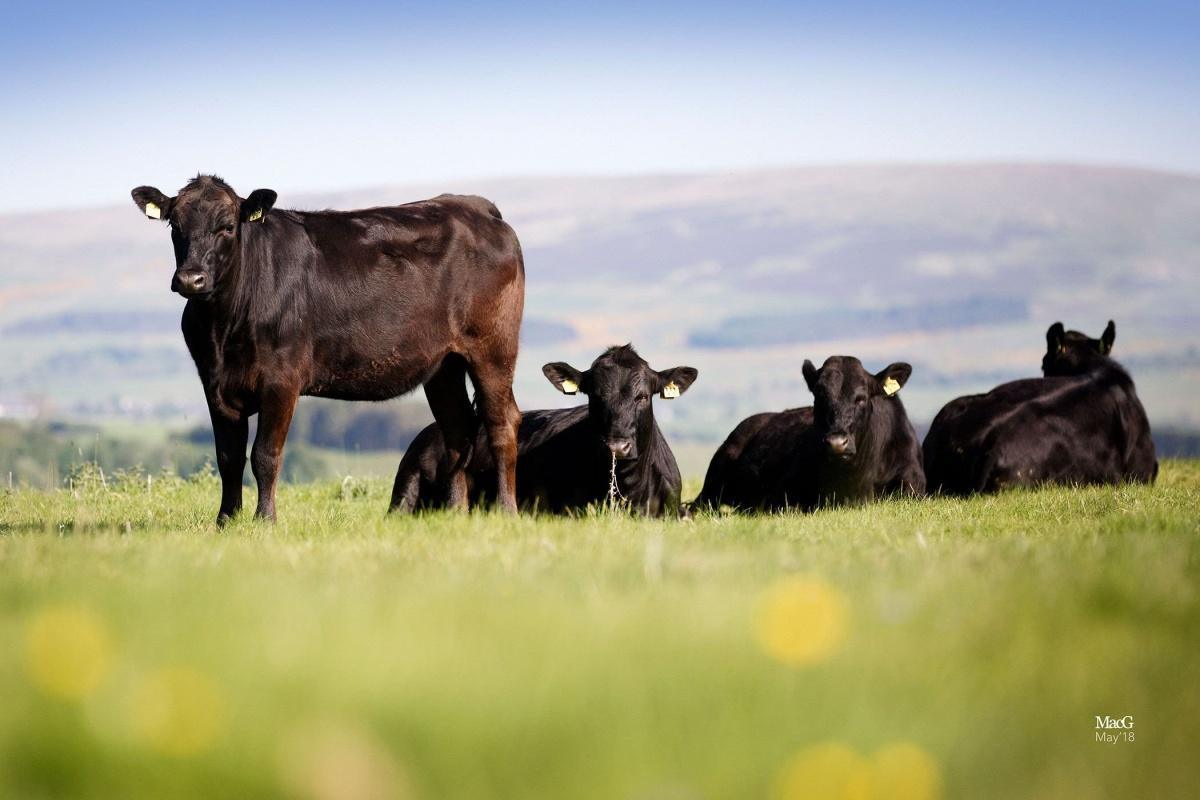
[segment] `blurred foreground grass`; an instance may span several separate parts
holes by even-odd
[[[213,479],[82,483],[73,491],[0,493],[0,797],[189,798],[750,798],[791,797],[968,798],[1195,797],[1200,736],[1200,464],[1168,461],[1157,486],[1020,492],[992,498],[892,502],[803,516],[701,518],[692,522],[636,520],[605,514],[570,520],[441,515],[386,519],[387,484],[356,481],[283,487],[276,527],[243,519],[218,534],[211,524],[218,497]],[[1097,742],[1095,716],[1134,717],[1134,741]]]

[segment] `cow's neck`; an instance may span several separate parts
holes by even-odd
[[[844,460],[826,456],[823,461],[821,473],[821,494],[828,497],[834,495],[848,499],[868,494],[875,481],[875,471],[873,465],[880,464],[890,448],[893,429],[894,411],[890,404],[898,402],[877,396],[872,401],[875,405],[871,417],[856,445],[855,453],[851,458]]]
[[[636,436],[637,459],[619,460],[615,463],[618,486],[623,494],[639,493],[645,490],[649,484],[648,478],[652,477],[655,461],[655,450],[658,439],[658,429],[652,413],[647,413],[639,423]],[[645,499],[638,496],[635,501],[640,502]]]
[[[849,459],[844,460],[824,455],[821,472],[820,493],[823,497],[852,499],[864,493],[869,483],[869,473],[870,455],[865,446],[860,445],[860,449]]]
[[[264,330],[278,333],[283,310],[297,302],[295,298],[287,295],[279,279],[280,275],[273,254],[269,224],[282,224],[272,219],[269,223],[250,223],[244,226],[239,247],[232,262],[226,267],[216,291],[214,315],[219,335],[226,341],[252,337],[261,345],[260,335]]]

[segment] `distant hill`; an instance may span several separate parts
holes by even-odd
[[[657,406],[672,436],[717,439],[746,412],[809,403],[799,364],[835,353],[859,355],[873,368],[900,359],[914,363],[914,377],[904,392],[912,417],[927,420],[951,396],[1038,371],[1046,326],[1056,320],[1097,335],[1109,317],[1118,321],[1117,356],[1131,365],[1154,424],[1186,429],[1200,427],[1200,224],[1200,177],[1130,169],[1028,164],[987,165],[890,165],[802,168],[701,175],[519,179],[371,188],[324,195],[280,196],[282,207],[345,208],[412,201],[446,191],[478,192],[494,200],[522,238],[527,263],[527,324],[517,386],[519,402],[531,408],[565,402],[543,380],[538,367],[547,360],[568,360],[584,367],[606,345],[632,341],[656,368],[686,363],[700,368],[700,380],[684,398]],[[177,327],[182,301],[168,291],[173,259],[166,230],[140,216],[122,187],[113,187],[114,206],[92,210],[0,216],[0,405],[78,416],[135,416],[191,425],[205,420],[200,392]],[[190,176],[152,176],[167,191]],[[254,176],[227,176],[244,193],[253,188]]]

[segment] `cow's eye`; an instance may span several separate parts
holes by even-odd
[[[234,232],[234,226],[232,223],[225,226],[223,230],[226,234],[230,234]]]
[[[860,395],[855,397],[855,403],[860,406],[865,404],[867,401],[866,395]]]

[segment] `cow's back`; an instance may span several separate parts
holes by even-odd
[[[1050,484],[1091,484],[1152,480],[1158,470],[1147,420],[1128,376],[1119,367],[1078,376],[1032,379],[1006,384],[985,395],[958,399],[940,412],[926,439],[925,452],[932,488],[955,494],[998,491],[1006,488]]]
[[[287,292],[291,316],[298,321],[288,350],[306,349],[312,355],[305,393],[344,399],[385,399],[410,390],[427,379],[449,352],[470,353],[482,343],[511,340],[513,352],[523,312],[524,270],[519,241],[493,204],[481,197],[447,195],[405,205],[340,212],[289,212],[269,224],[301,229],[308,248],[297,248],[299,264],[285,265],[299,274],[276,277],[276,292]]]
[[[1029,378],[1004,383],[985,393],[959,397],[946,404],[935,417],[922,445],[925,471],[930,492],[965,495],[979,490],[993,442],[1005,439],[1012,427],[1021,425],[1010,418],[1021,408],[1043,396],[1046,391],[1046,378]]]
[[[785,477],[791,468],[791,459],[803,449],[805,439],[811,429],[813,420],[811,406],[778,412],[768,412],[754,415],[743,420],[727,438],[710,464],[709,473],[713,480],[706,476],[705,488],[697,499],[698,506],[716,507],[723,504],[746,510],[783,505]]]
[[[742,499],[739,489],[745,482],[742,478],[743,467],[741,459],[746,446],[755,435],[776,416],[778,412],[762,412],[743,419],[731,432],[716,451],[710,461],[701,491],[693,503],[693,507],[716,509],[722,504],[739,505]]]
[[[1117,369],[1071,378],[1046,378],[1046,393],[1020,406],[997,426],[988,445],[984,471],[980,478],[981,490],[991,491],[1013,486],[1034,486],[1044,484],[1109,484],[1127,481],[1150,482],[1158,471],[1148,422],[1129,377],[1121,370]]]

